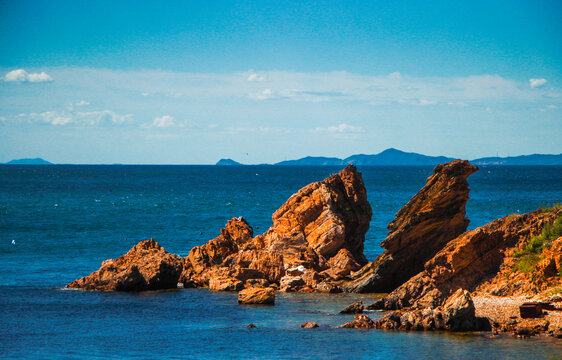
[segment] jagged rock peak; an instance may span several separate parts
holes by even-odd
[[[354,275],[354,279],[344,287],[347,291],[370,292],[387,292],[391,291],[421,271],[425,262],[431,258],[451,240],[466,231],[469,221],[465,217],[465,208],[469,195],[469,188],[466,178],[479,169],[467,161],[455,160],[449,163],[436,166],[433,175],[428,178],[426,184],[397,214],[395,220],[390,223],[388,227],[390,231],[387,237],[380,245],[386,249],[377,259]]]

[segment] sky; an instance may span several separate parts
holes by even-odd
[[[346,157],[355,154],[376,154],[391,146],[405,151],[470,159],[487,156],[510,156],[535,153],[562,154],[562,1],[310,1],[259,2],[255,1],[51,1],[0,0],[0,161],[40,157],[55,163],[98,164],[213,164],[221,158],[230,158],[248,164],[270,163],[307,156]]]

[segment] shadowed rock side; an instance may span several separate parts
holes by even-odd
[[[447,299],[443,306],[432,308],[417,309],[406,311],[395,311],[385,315],[373,325],[380,329],[395,330],[433,330],[466,331],[491,330],[491,326],[488,319],[476,317],[474,304],[469,292],[463,289],[459,289]]]
[[[116,259],[103,261],[101,268],[88,276],[77,280],[67,285],[67,288],[102,291],[129,291],[152,290],[175,288],[182,270],[180,258],[167,252],[153,239],[149,239],[140,242],[124,255]]]
[[[560,277],[541,273],[541,269],[537,266],[537,271],[528,274],[516,270],[515,264],[518,259],[513,255],[525,248],[530,238],[540,232],[546,224],[553,223],[556,218],[562,214],[562,208],[549,211],[538,210],[524,215],[512,215],[494,221],[486,225],[461,235],[449,243],[430,260],[425,265],[425,269],[392,292],[385,298],[370,306],[369,309],[399,309],[409,307],[413,309],[435,308],[442,305],[449,296],[459,289],[464,289],[471,292],[502,296],[521,294],[531,295],[560,284]],[[551,254],[555,267],[557,257],[556,250],[559,245],[557,240],[541,254],[548,261],[547,255]]]
[[[433,175],[427,179],[427,183],[397,214],[395,220],[388,225],[389,233],[387,237],[380,245],[386,249],[376,260],[369,264],[353,275],[353,280],[342,286],[346,291],[355,292],[390,292],[421,271],[425,262],[430,259],[451,240],[466,231],[469,221],[465,217],[465,206],[469,196],[469,188],[466,178],[479,169],[466,161],[456,160],[449,163],[436,166]]]
[[[367,201],[366,191],[360,174],[355,167],[350,165],[339,173],[319,182],[309,184],[291,197],[272,216],[273,226],[262,235],[254,237],[252,227],[242,218],[236,218],[229,221],[225,229],[221,229],[221,235],[204,245],[193,248],[187,257],[182,260],[184,269],[181,278],[181,282],[199,287],[210,286],[212,290],[236,290],[236,283],[241,281],[244,286],[267,286],[271,284],[279,285],[283,291],[332,291],[331,282],[341,279],[362,266],[366,261],[363,252],[364,237],[372,215],[371,207]],[[218,281],[231,286],[212,287]]]

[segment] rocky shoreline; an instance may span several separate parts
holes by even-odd
[[[242,217],[230,219],[218,237],[192,249],[188,256],[181,258],[167,252],[152,239],[142,241],[121,257],[103,262],[100,269],[85,277],[68,284],[67,288],[100,291],[135,291],[198,287],[207,287],[213,291],[239,291],[239,304],[275,304],[275,291],[292,292],[372,292],[389,294],[364,309],[389,311],[376,322],[361,312],[364,304],[351,306],[346,313],[359,313],[354,321],[341,327],[404,330],[491,331],[495,334],[508,331],[522,337],[544,332],[558,338],[562,337],[562,311],[554,310],[535,319],[521,319],[516,313],[522,303],[530,299],[545,301],[558,298],[554,295],[562,292],[562,233],[562,208],[542,209],[528,214],[507,216],[468,232],[465,206],[469,196],[468,177],[479,169],[466,161],[456,160],[436,167],[424,186],[398,213],[388,227],[390,233],[380,245],[386,250],[371,263],[367,262],[362,250],[372,213],[361,175],[353,165],[322,181],[309,184],[292,196],[272,216],[273,226],[264,233],[255,237],[252,227]]]

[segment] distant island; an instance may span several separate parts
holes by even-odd
[[[53,165],[52,163],[45,160],[41,158],[25,158],[21,159],[14,159],[4,164],[8,165]]]
[[[393,148],[389,148],[378,154],[371,155],[361,154],[353,155],[344,159],[332,157],[313,157],[309,156],[300,159],[283,161],[273,164],[279,166],[343,166],[351,164],[362,166],[433,166],[454,160],[454,158],[442,156],[431,156],[410,152],[406,152]],[[534,154],[532,155],[526,155],[510,157],[487,157],[470,160],[473,165],[479,165],[562,165],[562,154],[555,155],[541,154]],[[244,165],[231,159],[221,159],[216,165]]]
[[[238,165],[242,165],[242,164],[231,159],[221,159],[214,165],[223,166],[229,166]]]

